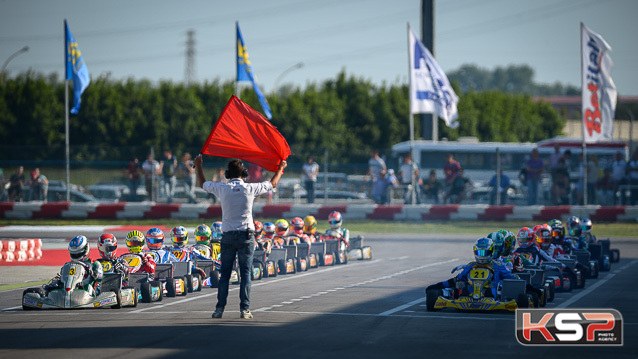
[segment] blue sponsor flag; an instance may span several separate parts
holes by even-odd
[[[78,45],[70,31],[66,19],[65,23],[65,80],[73,80],[74,107],[69,112],[73,114],[77,114],[79,110],[81,101],[81,95],[88,86],[90,82],[89,72]]]
[[[261,91],[256,81],[252,66],[250,62],[249,57],[238,23],[236,21],[237,45],[237,82],[246,81],[252,82],[254,90],[261,104],[263,111],[268,119],[272,119],[272,114],[268,103],[265,97]]]

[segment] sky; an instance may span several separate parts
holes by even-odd
[[[26,45],[29,50],[14,57],[5,67],[10,77],[29,70],[46,74],[56,72],[63,76],[64,43],[63,22],[66,18],[93,79],[102,76],[117,81],[126,79],[181,82],[185,80],[187,31],[195,30],[195,82],[229,81],[235,78],[235,20],[239,23],[257,80],[266,94],[274,92],[282,85],[304,86],[334,78],[342,69],[349,76],[366,79],[376,84],[404,84],[408,83],[407,38],[407,23],[420,33],[420,0],[186,0],[178,1],[156,0],[57,0],[0,0],[0,61],[5,62],[11,55]],[[454,71],[464,64],[473,64],[485,69],[526,64],[535,69],[535,82],[551,84],[557,82],[580,87],[580,21],[602,36],[612,47],[611,56],[615,64],[612,74],[620,96],[638,96],[638,41],[634,38],[638,33],[638,0],[435,0],[435,26],[434,55],[444,72]]]

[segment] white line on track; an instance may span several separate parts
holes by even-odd
[[[515,317],[483,317],[467,316],[459,315],[461,316],[443,315],[407,315],[399,314],[397,315],[391,315],[392,318],[400,317],[407,318],[436,319],[457,319],[470,320],[493,321],[514,321]],[[280,314],[292,314],[299,315],[297,314],[312,315],[326,315],[349,316],[358,316],[379,317],[383,316],[381,314],[361,313],[346,313],[324,312],[313,312],[291,311],[266,311],[262,310],[260,312]]]
[[[380,312],[379,316],[388,316],[397,312],[401,311],[410,307],[417,304],[421,303],[425,301],[425,297],[423,297],[413,301],[397,307],[381,313]]]
[[[628,263],[621,267],[613,271],[614,272],[609,274],[604,278],[597,281],[597,282],[585,289],[581,292],[573,296],[569,299],[555,307],[558,308],[565,308],[584,297],[584,296],[588,294],[606,282],[620,272],[624,270],[638,262],[638,260],[633,260],[632,262]]]

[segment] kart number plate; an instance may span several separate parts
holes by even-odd
[[[470,273],[470,278],[473,279],[487,279],[489,276],[489,271],[486,269],[472,269]]]
[[[137,256],[127,256],[124,258],[128,266],[133,268],[138,266],[141,265],[141,258]]]
[[[179,251],[175,250],[177,251],[171,251],[171,252],[178,260],[182,261],[185,257],[185,252],[183,251]]]
[[[100,261],[103,267],[103,271],[105,272],[109,272],[113,270],[111,262],[107,261]]]

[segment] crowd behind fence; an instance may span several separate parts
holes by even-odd
[[[513,170],[511,166],[503,170],[501,176],[496,176],[497,162],[483,170],[471,170],[470,156],[457,161],[460,171],[456,171],[451,179],[446,171],[447,156],[438,159],[428,158],[428,168],[411,164],[402,157],[388,151],[378,156],[384,161],[383,184],[375,187],[380,179],[378,173],[372,173],[370,162],[346,163],[331,162],[327,152],[315,155],[320,169],[315,182],[315,203],[353,203],[404,204],[438,204],[459,203],[463,204],[560,205],[575,205],[584,203],[583,171],[587,171],[587,203],[601,205],[635,205],[638,200],[638,152],[627,160],[624,153],[604,156],[590,155],[586,166],[567,151],[558,151],[560,155],[541,157],[543,171],[535,183],[535,191],[530,191],[530,182],[526,181],[525,161],[521,161],[519,170]],[[214,196],[206,193],[191,181],[178,178],[169,196],[166,178],[159,171],[148,181],[141,172],[139,182],[132,183],[128,172],[130,161],[91,161],[73,160],[70,167],[71,201],[136,201],[210,203],[218,202]],[[1,201],[66,201],[66,177],[64,161],[45,159],[18,159],[0,160],[0,183],[2,187]],[[304,163],[301,158],[291,161],[277,191],[262,200],[268,203],[304,203],[308,201],[306,187],[301,174]],[[227,160],[222,158],[209,158],[203,163],[207,180],[224,181],[223,174]],[[267,180],[271,174],[265,171],[252,171],[248,181]],[[414,182],[406,177],[406,165],[418,169],[418,176]],[[12,177],[22,177],[18,192]],[[175,157],[181,160],[186,151],[176,151]],[[382,197],[375,188],[383,188]],[[23,167],[23,173],[18,175],[18,167]],[[535,198],[530,199],[530,193],[535,193]],[[139,166],[147,159],[142,157]]]

